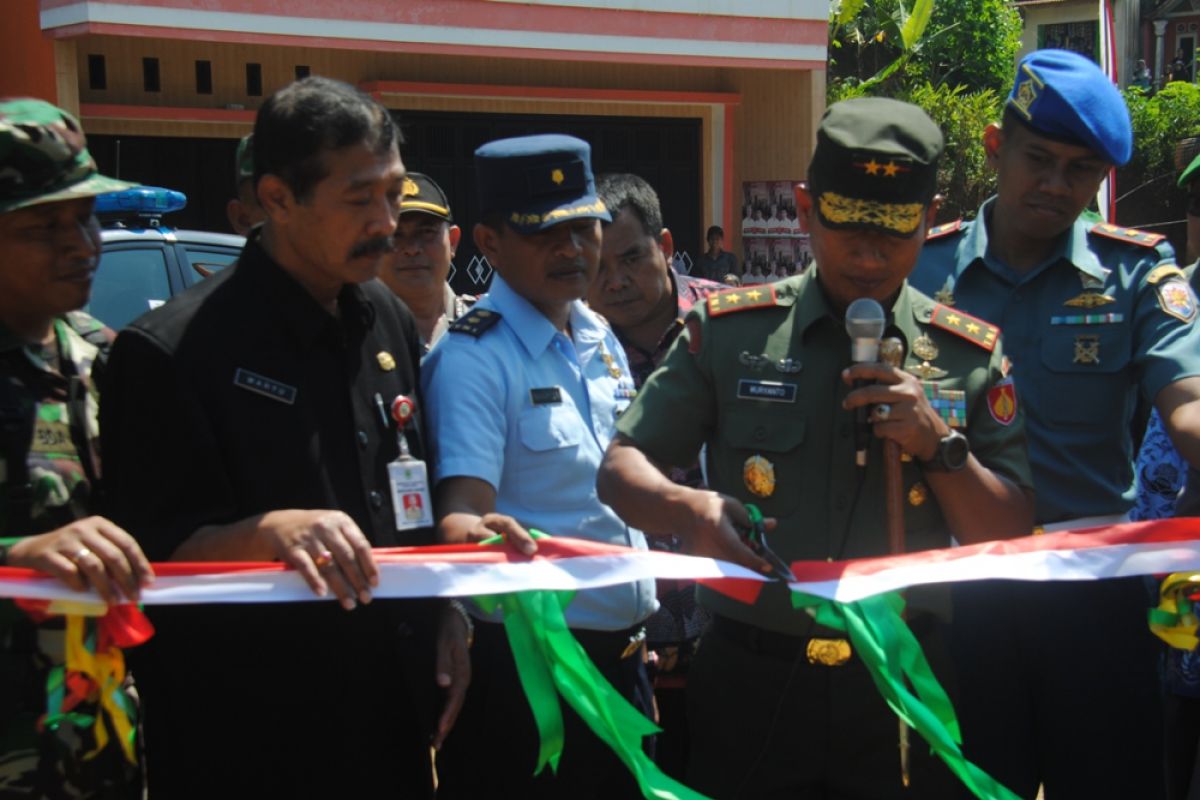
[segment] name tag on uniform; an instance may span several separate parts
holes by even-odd
[[[296,388],[242,368],[238,368],[235,372],[233,383],[239,387],[284,403],[290,405],[294,404],[297,392]]]
[[[424,461],[410,457],[391,462],[388,466],[388,471],[397,531],[433,526],[432,510],[427,475],[427,469]]]
[[[796,401],[797,393],[797,384],[768,381],[758,381],[746,379],[741,379],[738,383],[737,398],[742,399],[750,399],[792,403]]]
[[[530,398],[533,405],[538,405],[557,404],[562,403],[561,390],[558,386],[552,387],[530,388]]]

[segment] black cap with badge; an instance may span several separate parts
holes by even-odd
[[[441,188],[430,176],[417,172],[408,172],[402,186],[402,197],[399,214],[414,213],[422,213],[436,217],[449,222],[453,222],[449,201]]]
[[[909,238],[924,225],[925,212],[936,192],[937,164],[945,143],[940,129],[920,107],[888,98],[855,98],[836,103],[826,111],[818,131],[817,144],[809,169],[807,183],[822,224],[831,229],[865,228]]]

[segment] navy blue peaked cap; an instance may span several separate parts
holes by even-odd
[[[1128,110],[1117,88],[1095,63],[1080,54],[1060,49],[1043,49],[1029,54],[1019,62],[1015,83],[1005,105],[1016,118],[1037,133],[1055,140],[1085,146],[1115,165],[1124,165],[1132,156],[1132,129]]]
[[[590,160],[590,145],[581,139],[559,134],[546,134],[498,140],[484,144],[475,151],[475,165],[481,213],[502,212],[509,227],[520,233],[533,233],[571,219],[590,218],[611,221],[611,216],[597,195]]]

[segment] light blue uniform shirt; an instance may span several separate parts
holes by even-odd
[[[1020,402],[1024,405],[1039,523],[1129,512],[1135,496],[1131,423],[1139,389],[1150,402],[1167,384],[1200,373],[1200,326],[1166,312],[1160,289],[1166,281],[1182,285],[1194,310],[1195,299],[1183,278],[1147,281],[1156,267],[1176,263],[1167,241],[1149,245],[1115,239],[1092,232],[1094,224],[1080,218],[1066,234],[1055,255],[1022,276],[989,253],[986,220],[992,200],[982,206],[975,221],[963,224],[959,231],[926,243],[909,282],[931,296],[951,291],[954,306],[1001,327]],[[1090,308],[1065,304],[1087,289],[1113,299]]]
[[[485,480],[497,490],[496,511],[513,517],[525,526],[553,534],[646,549],[644,533],[628,526],[597,497],[597,470],[615,431],[615,419],[630,403],[635,389],[623,350],[609,327],[579,300],[570,310],[571,339],[557,330],[547,318],[496,275],[488,293],[474,307],[498,312],[502,320],[478,335],[452,331],[441,338],[422,364],[422,379],[429,433],[436,466],[434,482],[457,475]],[[570,627],[598,630],[621,630],[642,621],[657,608],[653,579],[577,593],[566,612]]]

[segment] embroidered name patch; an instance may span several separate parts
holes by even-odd
[[[290,405],[294,404],[297,392],[296,388],[242,368],[237,368],[235,373],[233,382],[236,386]]]
[[[531,403],[536,406],[538,405],[557,404],[562,402],[561,391],[560,387],[544,387],[540,388],[530,388],[530,395]]]
[[[795,402],[797,395],[797,385],[779,382],[767,381],[756,381],[743,379],[738,382],[737,398],[742,399],[748,399],[763,400],[775,402]]]

